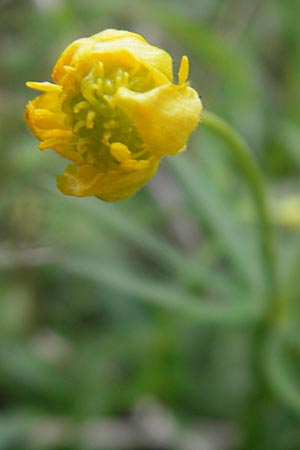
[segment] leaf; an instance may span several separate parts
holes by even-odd
[[[300,386],[299,379],[297,379],[288,365],[285,345],[282,332],[277,331],[272,333],[268,338],[266,342],[263,354],[263,366],[270,385],[275,395],[280,399],[283,404],[299,416],[300,414]]]
[[[200,221],[206,225],[216,238],[220,249],[230,260],[235,270],[242,278],[255,287],[259,284],[260,276],[258,270],[258,264],[251,248],[254,244],[245,240],[245,236],[230,217],[222,199],[217,193],[207,176],[200,167],[195,168],[191,161],[184,154],[182,156],[168,160],[168,164],[179,181],[187,197],[190,206],[197,216]]]
[[[71,258],[65,258],[63,267],[80,276],[86,277],[94,281],[102,287],[106,286],[122,293],[136,300],[155,305],[167,308],[176,313],[183,314],[186,318],[202,323],[232,325],[242,323],[250,323],[261,319],[264,313],[259,301],[254,302],[240,298],[224,302],[218,301],[202,301],[202,299],[187,293],[181,288],[174,283],[170,284],[146,279],[127,272],[123,268],[111,267],[99,264],[95,261],[91,260],[83,260],[74,256]]]

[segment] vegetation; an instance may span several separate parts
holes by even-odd
[[[300,162],[300,41],[298,1],[181,0],[89,0],[1,0],[0,5],[0,136],[1,144],[0,245],[0,450],[121,450],[126,449],[203,450],[300,450],[300,336],[299,332],[300,214],[299,176]],[[51,69],[62,49],[77,37],[90,35],[106,28],[128,29],[142,34],[152,43],[164,48],[174,57],[176,74],[182,53],[189,55],[191,86],[200,93],[205,109],[202,124],[189,140],[187,152],[173,158],[166,156],[156,177],[135,196],[122,202],[106,203],[94,198],[73,198],[64,196],[55,188],[55,175],[62,172],[67,163],[52,151],[38,152],[36,140],[27,130],[23,120],[24,105],[33,95],[24,85],[27,80],[48,80]]]

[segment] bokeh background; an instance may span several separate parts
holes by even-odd
[[[148,450],[300,450],[300,339],[299,335],[300,205],[299,173],[300,163],[300,2],[296,0],[85,0],[0,0],[0,215],[0,450]],[[275,259],[282,308],[274,314],[263,269],[256,213],[244,175],[222,141],[203,126],[190,139],[187,152],[175,158],[165,158],[157,176],[133,198],[111,205],[92,198],[76,199],[65,197],[55,188],[55,177],[67,163],[52,151],[38,152],[37,142],[24,125],[23,112],[26,102],[36,94],[25,87],[26,80],[50,80],[51,68],[64,47],[77,38],[108,28],[128,29],[142,34],[152,43],[172,53],[176,74],[182,54],[190,56],[190,83],[200,93],[205,107],[223,117],[246,138],[263,173],[276,240]]]

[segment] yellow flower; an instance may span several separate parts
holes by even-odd
[[[184,56],[179,70],[178,85],[173,84],[172,59],[168,53],[149,44],[142,36],[125,31],[107,30],[90,37],[77,40],[68,46],[62,53],[54,67],[52,76],[55,83],[41,82],[28,82],[26,86],[44,92],[40,96],[28,102],[25,112],[26,123],[35,136],[41,141],[39,146],[41,150],[51,148],[72,162],[57,179],[58,188],[66,195],[81,196],[96,196],[107,201],[118,200],[130,196],[155,174],[161,158],[165,155],[173,155],[184,150],[189,135],[198,124],[202,106],[197,93],[188,85],[188,58]]]

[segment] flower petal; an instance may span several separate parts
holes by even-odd
[[[169,54],[163,50],[140,40],[134,37],[123,38],[123,39],[106,42],[97,43],[94,48],[93,51],[99,54],[109,52],[113,52],[119,49],[125,49],[133,55],[139,61],[143,63],[147,66],[157,70],[166,76],[168,81],[172,81],[173,77],[172,60]]]
[[[159,162],[153,159],[149,163],[146,168],[135,170],[111,170],[107,172],[99,172],[95,167],[88,165],[83,165],[79,167],[75,165],[69,165],[65,170],[64,174],[57,177],[57,186],[63,194],[77,197],[92,196],[96,196],[101,199],[107,201],[115,201],[126,198],[133,194],[153,176],[157,170]]]
[[[144,65],[149,69],[156,71],[165,77],[164,82],[172,81],[173,77],[172,59],[168,53],[161,49],[151,45],[141,36],[137,34],[118,30],[106,30],[106,31],[90,37],[80,39],[74,42],[64,50],[54,67],[52,75],[54,81],[59,84],[63,84],[63,79],[72,69],[76,69],[73,74],[74,77],[78,75],[78,70],[83,75],[89,70],[94,62],[109,60],[113,59],[121,65],[132,65],[132,61],[139,62]]]
[[[61,86],[52,83],[46,82],[32,82],[28,81],[30,82],[26,82],[26,86],[32,89],[36,89],[36,90],[44,92],[48,92],[61,91]]]
[[[130,37],[139,40],[143,42],[147,42],[144,37],[139,34],[131,32],[125,30],[107,29],[91,36],[90,39],[91,39],[97,42],[101,42],[117,40]]]
[[[47,92],[28,102],[25,109],[25,122],[32,132],[41,140],[45,139],[44,132],[53,129],[65,129],[64,119],[64,115],[61,110],[61,100],[58,91],[54,91],[50,92]]]
[[[202,108],[202,104],[196,91],[186,84],[178,86],[169,83],[158,87],[144,93],[137,93],[123,87],[118,90],[115,96],[115,102],[131,120],[137,129],[144,141],[149,151],[156,157],[161,157],[166,154],[173,155],[177,153],[184,147],[191,132],[195,129],[199,122],[200,115]]]

